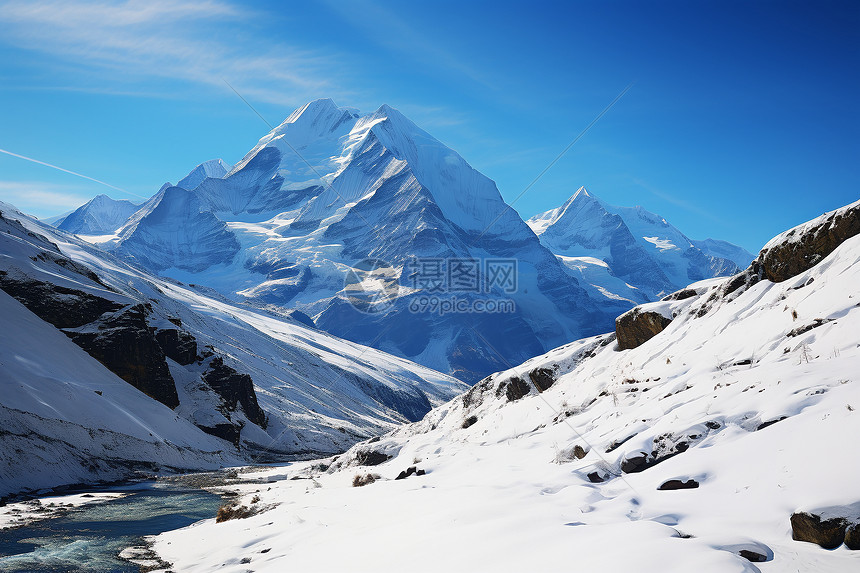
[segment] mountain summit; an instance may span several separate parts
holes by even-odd
[[[337,106],[328,98],[304,104],[264,137],[223,177],[211,163],[199,166],[175,188],[164,187],[123,224],[116,237],[101,244],[163,275],[216,289],[228,297],[253,303],[300,309],[322,330],[417,361],[470,382],[576,338],[610,329],[615,316],[633,305],[629,300],[593,300],[502,198],[494,182],[470,166],[463,158],[387,104],[368,114]],[[373,280],[350,281],[382,262],[390,284]],[[379,290],[369,307],[354,304],[356,291]],[[504,275],[512,280],[504,288],[492,283],[498,263],[508,265]],[[433,266],[436,282],[430,285],[422,273]],[[456,285],[453,272],[468,271]]]
[[[754,256],[741,248],[723,241],[693,241],[663,218],[640,207],[618,207],[607,204],[581,186],[563,205],[530,218],[527,222],[543,244],[562,259],[569,268],[579,271],[583,280],[615,294],[635,301],[653,300],[695,281],[732,274],[747,266]]]
[[[68,215],[53,224],[58,228],[75,234],[90,235],[98,235],[111,234],[123,224],[134,212],[138,210],[139,206],[127,200],[115,200],[104,194],[100,194]]]

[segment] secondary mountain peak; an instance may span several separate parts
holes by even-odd
[[[753,259],[752,255],[729,243],[712,241],[694,242],[660,216],[640,207],[616,207],[602,201],[581,186],[563,205],[533,217],[527,222],[543,244],[562,259],[569,268],[602,292],[633,300],[644,294],[652,300],[694,281],[731,274],[746,266]],[[631,287],[638,289],[638,293],[630,292]]]
[[[205,178],[222,178],[233,168],[220,158],[210,160],[200,164],[181,180],[177,184],[177,186],[188,190],[192,190],[198,186]]]
[[[101,193],[68,215],[63,219],[56,222],[55,227],[73,233],[85,235],[94,235],[111,234],[125,222],[139,207],[128,200],[116,200]]]

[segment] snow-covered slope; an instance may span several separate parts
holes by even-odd
[[[338,458],[246,474],[260,482],[235,488],[244,495],[235,501],[257,515],[221,523],[210,520],[156,537],[154,548],[175,570],[239,572],[250,568],[261,573],[291,568],[319,571],[558,571],[571,569],[661,572],[855,571],[860,565],[860,553],[843,547],[832,550],[792,539],[791,514],[799,509],[829,508],[826,515],[852,513],[860,497],[855,437],[860,430],[860,291],[860,202],[775,239],[748,269],[734,277],[693,285],[662,302],[646,304],[637,313],[667,316],[668,326],[630,350],[619,350],[614,333],[580,340],[485,379],[464,395],[430,412],[423,420],[357,446]]]
[[[398,355],[473,382],[504,365],[503,359],[521,361],[570,340],[610,328],[615,315],[633,304],[618,297],[593,299],[539,241],[517,214],[505,204],[492,181],[471,167],[463,158],[386,104],[365,116],[324,98],[301,107],[268,134],[224,177],[207,177],[189,192],[163,189],[132,216],[116,236],[94,241],[163,275],[214,288],[226,296],[256,303],[300,308],[327,332]],[[431,291],[415,283],[417,260],[442,260],[441,277],[458,261],[517,260],[517,288],[486,287],[484,266],[475,289]],[[345,280],[360,272],[365,259],[383,260],[398,283],[391,308],[355,309]],[[461,305],[453,312],[439,312],[442,304],[456,301]],[[477,312],[475,306],[501,308],[506,312]]]
[[[561,206],[533,217],[526,222],[540,238],[542,243],[557,255],[578,260],[576,265],[566,265],[576,271],[586,267],[591,275],[581,275],[587,283],[627,299],[642,303],[642,297],[651,300],[683,287],[690,282],[718,276],[727,276],[748,265],[754,257],[741,248],[726,242],[709,239],[702,241],[692,241],[661,217],[638,207],[616,207],[607,204],[582,187]],[[605,263],[602,269],[591,265],[583,266],[582,259],[588,257]],[[639,293],[629,291],[630,287],[637,289]]]
[[[40,319],[0,289],[0,316],[4,317],[0,333],[0,388],[0,424],[3,436],[0,448],[0,496],[23,490],[34,490],[55,485],[87,481],[120,479],[135,471],[156,471],[160,468],[183,470],[213,468],[240,463],[242,459],[228,443],[205,433],[164,405],[150,398],[108,370],[56,328]]]
[[[0,349],[0,406],[4,438],[0,444],[0,495],[25,487],[117,477],[135,469],[160,467],[203,468],[236,461],[340,451],[357,441],[406,421],[419,419],[426,411],[466,388],[463,383],[408,361],[328,335],[284,314],[239,306],[216,294],[150,275],[66,233],[38,223],[5,204],[0,204],[0,317],[4,317],[4,336]],[[39,473],[47,461],[56,471]],[[63,442],[62,431],[74,434]]]
[[[101,235],[114,233],[134,212],[138,210],[139,206],[127,200],[115,200],[103,194],[97,196],[63,218],[52,223],[56,227],[69,232],[82,235]]]

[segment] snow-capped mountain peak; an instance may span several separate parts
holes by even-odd
[[[181,180],[177,184],[177,186],[188,190],[192,190],[198,186],[205,178],[222,178],[233,168],[220,158],[207,161],[199,165]]]
[[[663,218],[640,207],[617,207],[604,202],[581,186],[562,206],[534,216],[527,222],[545,246],[564,259],[567,265],[581,271],[583,258],[602,260],[607,266],[603,268],[590,266],[590,277],[585,277],[587,282],[601,289],[607,289],[624,298],[631,298],[628,289],[632,284],[653,299],[675,290],[692,281],[731,274],[752,261],[752,255],[729,243],[701,242],[701,248]],[[724,253],[732,256],[723,258]]]
[[[387,104],[366,115],[323,98],[300,107],[282,123],[265,135],[233,169],[219,178],[203,166],[193,172],[207,174],[194,189],[164,188],[132,216],[116,240],[105,239],[101,244],[153,270],[176,279],[209,286],[230,297],[298,309],[309,315],[320,328],[474,381],[503,366],[497,352],[517,361],[577,337],[610,327],[615,316],[633,303],[615,298],[594,302],[568,273],[562,263],[543,247],[518,214],[504,202],[494,182],[470,166],[465,159]],[[410,310],[410,300],[423,292],[412,285],[410,264],[424,258],[483,261],[487,259],[517,260],[518,286],[510,294],[476,285],[476,292],[449,294],[468,299],[489,298],[512,306],[511,313],[482,316],[477,322],[470,311],[438,314]],[[383,259],[394,267],[402,288],[397,303],[382,317],[359,314],[342,291],[349,270],[366,258]]]
[[[115,200],[101,193],[62,219],[55,222],[54,226],[68,232],[85,235],[94,235],[111,234],[117,229],[138,209],[137,205],[127,200]]]

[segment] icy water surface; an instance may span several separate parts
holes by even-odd
[[[220,496],[182,485],[159,482],[97,490],[128,492],[126,497],[99,504],[77,508],[60,517],[44,520],[16,529],[0,531],[0,570],[4,573],[42,572],[83,573],[138,573],[136,565],[118,558],[118,553],[127,547],[140,544],[143,537],[186,526],[199,520],[214,517],[221,502]]]

